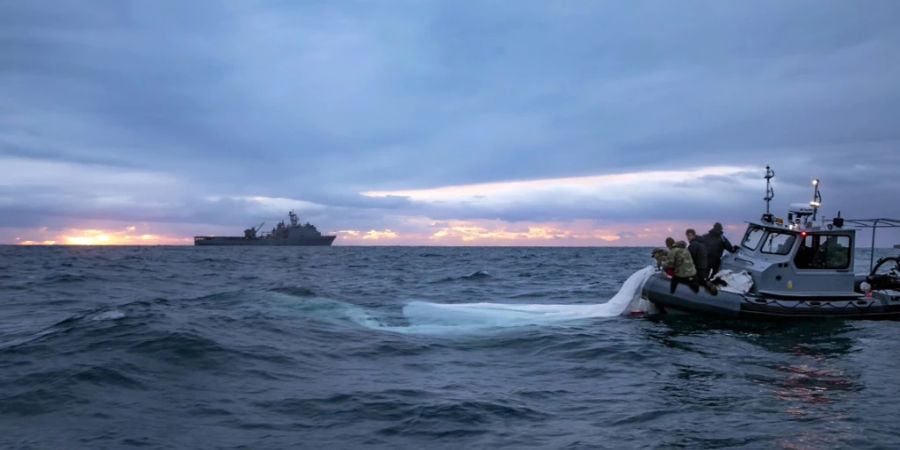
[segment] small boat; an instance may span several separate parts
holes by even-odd
[[[900,319],[900,256],[874,260],[875,231],[879,228],[900,228],[899,219],[843,219],[839,214],[829,221],[816,221],[821,201],[818,179],[813,181],[814,189],[813,200],[808,204],[792,204],[785,221],[769,213],[769,202],[775,197],[770,182],[775,172],[767,167],[766,212],[759,221],[750,222],[737,251],[723,257],[721,271],[712,278],[713,289],[682,283],[673,284],[671,278],[661,270],[648,278],[642,289],[642,297],[655,306],[660,314],[692,313],[740,319],[844,318],[849,319]],[[872,229],[872,243],[869,273],[860,275],[853,274],[857,229]]]

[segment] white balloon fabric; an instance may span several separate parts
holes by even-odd
[[[605,303],[572,305],[560,304],[530,304],[474,303],[450,304],[415,301],[404,306],[403,313],[409,323],[409,327],[391,327],[393,331],[431,331],[456,329],[460,330],[479,328],[550,324],[582,319],[612,317],[639,312],[646,312],[653,306],[640,298],[642,288],[647,279],[656,271],[655,267],[649,266],[632,274],[625,282],[615,296]]]

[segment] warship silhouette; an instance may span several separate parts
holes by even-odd
[[[268,233],[259,233],[264,223],[257,226],[246,229],[243,236],[194,236],[194,245],[201,246],[305,246],[330,246],[335,239],[336,235],[322,235],[315,226],[308,223],[300,225],[298,216],[293,211],[289,211],[289,225],[282,221]]]

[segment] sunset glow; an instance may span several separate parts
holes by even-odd
[[[381,230],[343,230],[335,232],[339,237],[335,245],[412,245],[465,246],[660,246],[667,236],[683,239],[684,230],[691,228],[705,231],[711,224],[678,222],[659,222],[639,224],[599,225],[590,221],[580,221],[549,223],[514,223],[497,220],[444,221],[427,221],[420,219],[409,219],[418,226],[403,231]],[[743,232],[743,224],[731,224],[726,226],[727,234],[735,236]]]
[[[384,230],[370,230],[366,231],[354,230],[341,230],[336,232],[343,244],[362,243],[377,241],[394,241],[401,235],[389,229]]]
[[[192,243],[192,238],[171,236],[149,233],[140,233],[137,226],[129,226],[123,229],[111,229],[107,230],[90,228],[86,229],[71,228],[56,232],[43,228],[31,232],[41,237],[24,238],[20,237],[16,239],[18,245],[62,245],[85,246],[132,245],[187,245]]]
[[[112,245],[117,243],[116,241],[112,241],[109,235],[99,230],[82,230],[83,235],[77,236],[63,236],[63,243],[66,245]]]
[[[588,220],[545,222],[513,222],[501,220],[459,220],[439,221],[423,217],[405,217],[395,219],[403,228],[366,229],[322,230],[326,234],[337,234],[335,245],[359,245],[484,246],[658,246],[667,235],[682,239],[685,228],[695,228],[705,232],[711,224],[700,222],[665,221],[637,223],[600,223]],[[70,228],[54,231],[46,227],[22,232],[14,240],[17,245],[32,245],[113,246],[118,245],[193,245],[193,237],[179,236],[177,232],[162,230],[152,232],[144,226],[128,226],[119,228]],[[743,230],[743,223],[726,224],[726,232],[735,239]]]

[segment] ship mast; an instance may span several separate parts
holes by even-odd
[[[766,203],[766,213],[762,216],[763,221],[771,223],[773,221],[773,217],[770,211],[770,203],[773,198],[774,200],[774,190],[771,184],[771,179],[775,177],[775,172],[767,164],[766,169],[766,173],[764,177],[766,180],[766,196],[763,198]]]

